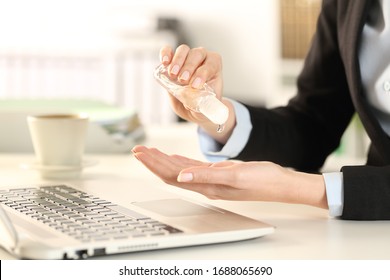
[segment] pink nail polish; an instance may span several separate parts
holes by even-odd
[[[188,182],[193,180],[193,174],[191,173],[180,173],[177,179],[178,182]]]
[[[164,63],[169,62],[169,57],[165,55],[164,57],[163,55],[161,62]]]
[[[185,71],[185,73],[184,71],[180,77],[180,80],[185,81],[187,81],[189,79],[190,75],[188,71]]]
[[[177,75],[179,73],[180,67],[178,65],[174,65],[171,70],[171,74]]]

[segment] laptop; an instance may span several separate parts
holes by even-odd
[[[50,184],[52,185],[24,186],[0,190],[0,245],[9,252],[18,258],[27,259],[83,259],[91,257],[150,250],[228,242],[257,238],[272,233],[275,229],[271,225],[213,206],[176,197],[152,200],[136,201],[123,205],[119,205],[94,194],[88,193],[74,185],[66,184]]]

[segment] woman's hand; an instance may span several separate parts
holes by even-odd
[[[164,181],[169,184],[200,193],[211,199],[238,200],[269,201],[305,204],[323,208],[328,208],[327,204],[325,190],[325,185],[322,176],[292,171],[270,162],[247,162],[225,161],[217,163],[211,163],[199,161],[176,155],[167,155],[154,148],[148,148],[144,146],[136,146],[132,150],[136,158],[140,161],[150,170]]]
[[[184,85],[190,85],[194,88],[201,88],[206,83],[213,88],[217,96],[229,109],[229,117],[224,129],[223,133],[217,133],[216,128],[217,126],[211,122],[202,114],[189,110],[183,106],[181,102],[169,94],[173,110],[177,115],[186,120],[198,124],[216,140],[222,143],[226,143],[235,125],[235,116],[232,104],[227,100],[222,98],[223,85],[222,72],[222,60],[220,55],[214,52],[209,51],[201,47],[192,49],[186,45],[180,45],[174,52],[171,47],[167,46],[163,47],[160,51],[160,60],[164,65],[168,66],[168,73],[173,79],[177,79]]]

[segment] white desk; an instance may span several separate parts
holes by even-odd
[[[327,211],[306,206],[296,205],[286,205],[277,203],[210,201],[200,195],[166,185],[146,169],[143,165],[129,154],[103,155],[87,155],[86,157],[99,160],[99,165],[85,169],[81,179],[69,182],[96,193],[109,187],[110,193],[107,198],[122,204],[138,198],[129,198],[122,196],[127,188],[134,188],[138,190],[139,198],[153,198],[170,197],[174,195],[180,195],[197,199],[261,220],[276,226],[275,233],[259,239],[223,244],[143,252],[105,257],[112,259],[390,259],[390,222],[383,221],[365,222],[345,221],[328,218]],[[190,124],[165,127],[155,127],[147,130],[147,140],[144,144],[160,148],[164,152],[175,153],[202,159],[198,146],[196,136],[196,128]],[[24,170],[19,168],[20,163],[34,161],[34,156],[30,154],[0,154],[0,178],[2,186],[39,183],[43,183],[36,170]],[[13,258],[5,252],[0,249],[0,259],[8,259]]]

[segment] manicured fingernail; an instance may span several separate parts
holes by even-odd
[[[174,65],[171,70],[171,73],[175,75],[177,75],[180,69],[181,68],[177,65]]]
[[[166,55],[162,57],[161,61],[162,63],[169,62],[169,57]]]
[[[201,79],[198,77],[193,81],[192,86],[194,88],[200,88],[201,84]]]
[[[177,181],[180,182],[188,182],[193,180],[193,174],[191,173],[180,173],[178,176]]]
[[[188,71],[184,71],[180,77],[180,80],[185,81],[187,81],[189,79],[190,75]]]

